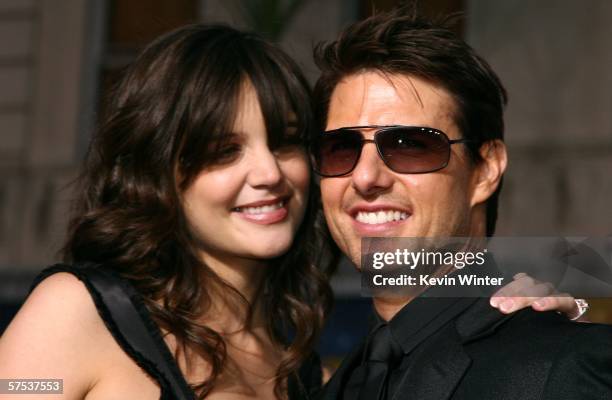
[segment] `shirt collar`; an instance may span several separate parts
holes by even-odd
[[[408,303],[388,322],[392,336],[400,345],[405,354],[411,352],[415,347],[465,311],[476,302],[479,298],[484,296],[489,297],[493,291],[489,288],[464,287],[454,288],[449,292],[446,288],[438,287],[431,287],[423,293]],[[487,264],[476,269],[463,269],[452,275],[471,274],[481,276],[486,270],[490,275],[499,273],[492,258],[488,257]],[[373,328],[386,321],[374,311],[370,326]],[[503,315],[496,312],[495,315]]]

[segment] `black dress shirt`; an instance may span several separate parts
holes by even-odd
[[[415,350],[420,343],[433,336],[443,327],[450,322],[478,299],[474,298],[427,297],[417,297],[405,306],[388,322],[392,337],[401,346],[404,356],[398,366],[391,366],[392,371],[388,381],[384,399],[393,399],[395,393],[403,378],[410,377],[410,369],[415,367],[413,362]],[[371,324],[377,326],[384,320],[374,311]],[[349,386],[351,381],[362,378],[356,375],[348,378]],[[344,399],[349,400],[345,387]]]

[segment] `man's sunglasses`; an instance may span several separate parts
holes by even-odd
[[[375,143],[378,153],[388,168],[398,173],[411,174],[417,174],[437,171],[447,166],[450,158],[450,145],[457,143],[465,143],[471,141],[466,139],[451,140],[441,131],[427,127],[403,126],[399,125],[389,126],[364,126],[345,127],[320,133],[310,146],[311,155],[315,172],[324,177],[335,177],[349,174],[357,165],[364,144],[370,142]],[[361,131],[365,129],[377,129],[373,139],[365,139]]]

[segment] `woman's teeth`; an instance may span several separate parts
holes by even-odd
[[[358,213],[355,219],[359,222],[367,224],[379,224],[407,219],[408,215],[406,212],[394,211],[379,211],[377,212],[358,212]]]
[[[248,207],[236,208],[236,211],[245,213],[246,214],[260,214],[274,211],[279,209],[283,207],[283,201],[281,201],[275,204],[258,207]]]

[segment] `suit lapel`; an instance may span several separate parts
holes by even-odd
[[[447,325],[437,333],[435,338],[430,343],[423,343],[424,347],[420,351],[413,364],[416,368],[410,368],[410,372],[404,376],[393,400],[400,400],[406,397],[422,400],[449,400],[473,361],[466,352],[464,345],[469,342],[481,339],[494,333],[498,327],[514,316],[502,314],[488,304],[488,299],[479,299],[470,306],[467,311],[458,317],[455,322]]]

